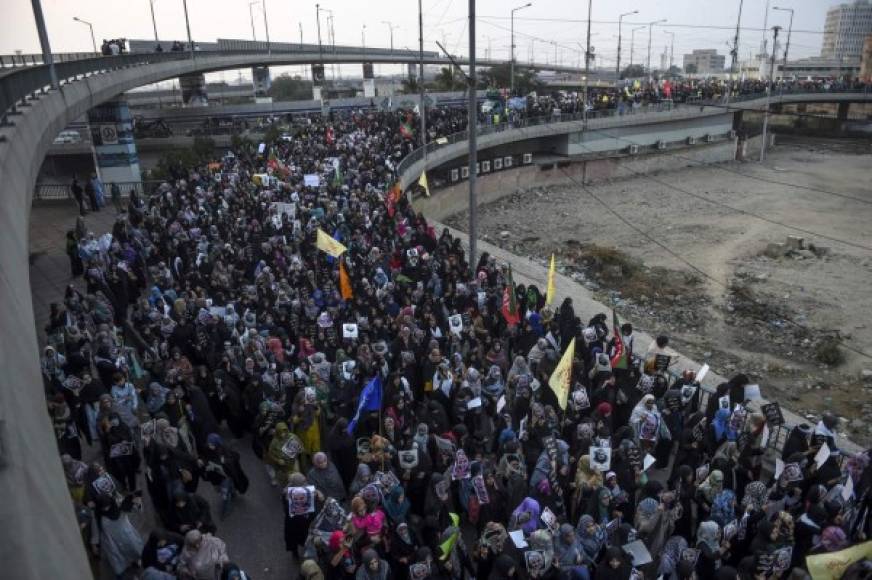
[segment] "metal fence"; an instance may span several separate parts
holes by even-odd
[[[33,201],[50,201],[73,200],[70,184],[46,183],[37,183],[34,188]],[[135,190],[138,194],[143,195],[153,191],[163,182],[159,181],[147,181],[129,182],[116,182],[120,188],[122,197],[129,197],[131,191]],[[110,189],[111,183],[104,183],[104,195],[107,204],[111,202]]]

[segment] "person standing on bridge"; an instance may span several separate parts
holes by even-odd
[[[84,189],[89,201],[91,211],[98,212],[100,208],[98,202],[93,180],[90,179],[86,181]]]
[[[80,185],[76,176],[74,176],[70,188],[71,192],[79,207],[80,215],[83,216],[87,213],[84,203],[84,191],[81,185]]]

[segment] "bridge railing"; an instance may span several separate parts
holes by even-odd
[[[43,56],[40,52],[39,54],[22,54],[0,55],[0,69],[10,69],[20,67],[38,66],[44,64]],[[60,53],[52,55],[55,63],[67,62],[92,58],[97,58],[101,56],[99,53],[85,52],[79,53]]]
[[[61,183],[37,183],[34,188],[33,197],[33,201],[52,201],[73,200],[70,185]],[[143,195],[150,193],[162,183],[161,181],[145,180],[146,181],[128,182],[116,182],[120,189],[122,198],[129,197],[131,191],[135,190],[138,194]],[[107,204],[111,203],[110,186],[112,182],[104,182],[104,196]]]

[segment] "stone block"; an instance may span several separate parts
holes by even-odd
[[[786,241],[787,247],[791,250],[800,250],[804,249],[804,238],[798,236],[788,235]]]
[[[770,242],[767,246],[765,251],[765,255],[770,258],[776,259],[784,256],[787,250],[787,247],[785,243],[775,242]]]

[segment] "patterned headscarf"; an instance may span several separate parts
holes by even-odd
[[[712,505],[711,516],[712,520],[716,521],[720,526],[725,526],[735,519],[735,501],[736,497],[733,491],[727,489],[722,491],[716,496]]]
[[[747,508],[749,505],[755,511],[763,510],[762,509],[768,498],[768,489],[761,481],[753,481],[746,485],[743,501],[743,507]]]

